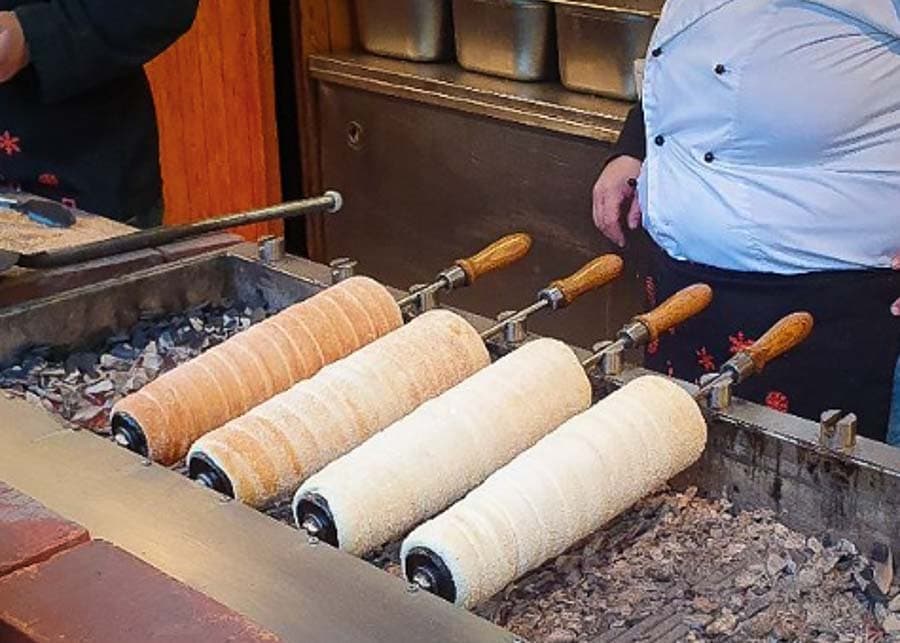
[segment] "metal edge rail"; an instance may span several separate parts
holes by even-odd
[[[317,80],[479,115],[519,124],[610,143],[616,140],[630,108],[630,103],[574,93],[552,83],[528,84],[485,76],[465,71],[452,64],[425,64],[400,61],[362,54],[341,54],[337,55],[315,55],[310,58],[310,73]]]

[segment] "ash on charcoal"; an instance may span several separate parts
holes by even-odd
[[[900,614],[881,604],[881,620],[852,578],[871,565],[850,542],[808,537],[784,527],[768,510],[736,511],[726,499],[703,499],[692,489],[685,493],[662,491],[647,498],[570,551],[520,579],[474,610],[477,614],[534,643],[554,641],[670,640],[689,641],[736,640],[860,640],[895,626]],[[400,577],[397,542],[367,556],[369,562]],[[837,569],[836,561],[849,556],[847,569]],[[267,513],[291,523],[283,514]]]
[[[185,313],[160,317],[148,312],[142,313],[139,321],[131,328],[106,338],[100,345],[68,353],[46,346],[36,347],[19,357],[19,363],[0,371],[0,390],[41,406],[63,418],[73,428],[86,429],[108,434],[110,410],[119,399],[137,390],[162,373],[195,356],[207,348],[220,343],[254,321],[260,321],[266,317],[268,310],[261,306],[249,310],[248,316],[241,318],[236,307],[227,302],[219,306],[207,305],[195,307]],[[227,319],[239,320],[229,325]]]

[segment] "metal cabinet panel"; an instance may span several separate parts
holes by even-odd
[[[548,281],[571,272],[596,255],[618,250],[600,237],[591,220],[591,189],[608,148],[605,143],[320,81],[321,137],[324,184],[343,193],[346,208],[326,223],[329,256],[350,256],[360,261],[360,270],[399,288],[431,279],[437,269],[506,233],[523,230],[535,236],[531,255],[518,265],[445,299],[453,304],[488,316],[527,304]],[[616,283],[559,313],[535,317],[530,329],[584,346],[609,336],[644,304],[638,276],[640,256],[634,243],[624,254],[627,273]]]

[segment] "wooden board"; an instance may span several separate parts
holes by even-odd
[[[118,222],[98,216],[86,215],[78,215],[76,223],[69,228],[52,228],[32,221],[21,213],[6,209],[0,209],[0,248],[22,254],[28,254],[74,246],[133,232],[134,228]]]
[[[239,0],[202,0],[192,31],[147,67],[158,113],[167,226],[275,204],[281,200],[277,130],[275,116],[274,76],[269,2]],[[245,226],[239,230],[249,239],[264,234],[281,234],[282,222]]]

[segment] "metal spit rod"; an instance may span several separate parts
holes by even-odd
[[[701,381],[701,385],[694,398],[699,401],[706,398],[710,407],[717,410],[728,406],[730,399],[730,391],[731,387],[744,381],[751,376],[762,371],[768,363],[784,354],[804,341],[812,331],[814,324],[813,316],[807,312],[795,312],[784,317],[773,325],[765,334],[748,347],[737,353],[722,366],[718,373],[712,374]]]
[[[532,244],[532,237],[525,233],[515,233],[504,237],[494,242],[471,257],[456,260],[452,266],[442,271],[431,284],[414,287],[409,294],[397,302],[401,309],[411,306],[418,303],[420,310],[424,311],[436,304],[436,294],[443,290],[451,291],[456,288],[468,286],[475,282],[479,277],[508,266],[522,258],[529,252]]]
[[[624,367],[622,356],[625,349],[641,347],[654,341],[663,333],[673,328],[706,309],[712,301],[713,291],[707,284],[699,283],[687,287],[677,292],[651,311],[635,317],[618,332],[616,340],[595,347],[596,352],[581,364],[588,372],[600,365],[605,376],[618,375]]]
[[[623,263],[621,258],[613,253],[595,258],[569,277],[554,281],[538,293],[537,301],[525,308],[502,319],[481,334],[481,338],[486,341],[501,332],[508,327],[523,323],[531,314],[548,307],[554,310],[567,307],[582,295],[598,288],[617,278],[621,274]]]

